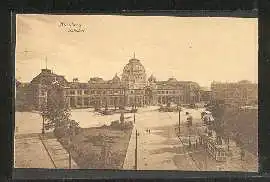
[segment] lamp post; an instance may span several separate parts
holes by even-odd
[[[42,114],[42,122],[43,120],[42,125],[42,134],[45,134],[45,117],[43,113]]]
[[[180,135],[180,129],[181,119],[180,121],[181,117],[180,119],[181,115],[180,117],[181,107],[179,107],[178,111],[179,109],[179,137]]]
[[[137,158],[138,154],[138,132],[136,128],[135,136],[136,134],[135,139],[135,157],[134,155],[135,159],[135,167],[134,165],[136,171],[138,167],[138,162]],[[135,118],[136,120],[135,116],[135,112],[134,115],[134,125],[135,123]]]
[[[134,114],[134,125],[135,123],[135,119],[136,119],[135,115],[135,111]]]
[[[69,145],[68,149],[69,161],[69,169],[71,169],[71,146],[72,146],[71,142],[71,138],[73,135],[73,128],[71,124],[69,123],[68,127],[69,129]]]
[[[138,137],[138,133],[136,128],[136,140],[135,153],[135,170],[139,169],[138,168],[138,158],[137,160],[138,154],[138,142],[137,144]]]

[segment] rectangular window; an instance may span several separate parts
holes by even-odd
[[[84,99],[84,105],[86,105],[87,106],[89,102],[89,98],[87,97],[85,98]]]
[[[70,94],[73,95],[75,95],[75,91],[74,90],[70,90]]]
[[[77,99],[77,103],[78,105],[82,105],[82,98],[78,97]]]
[[[78,95],[82,95],[82,90],[77,90]]]
[[[167,94],[170,92],[166,91],[166,95]]]
[[[45,96],[45,91],[43,90],[41,90],[41,94],[40,92],[41,96]]]
[[[84,90],[84,94],[87,94],[85,95],[89,94],[89,91],[88,90]]]

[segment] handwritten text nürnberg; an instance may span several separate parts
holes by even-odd
[[[59,25],[59,27],[63,28],[68,32],[85,32],[85,29],[81,24],[72,22],[73,23],[68,23],[60,22]]]

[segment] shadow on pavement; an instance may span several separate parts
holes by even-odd
[[[166,152],[170,153],[179,154],[184,153],[184,151],[183,147],[179,147],[173,146],[175,147],[166,147],[158,149],[152,150],[150,152],[151,155],[158,154],[166,153]]]

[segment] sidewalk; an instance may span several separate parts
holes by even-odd
[[[41,137],[40,134],[20,134],[15,136],[15,141],[14,152],[15,156],[14,161],[15,159],[14,166],[16,168],[69,168],[69,156],[67,152],[63,147],[57,140],[56,138],[45,138],[45,136]],[[78,168],[77,164],[71,159],[72,168]]]
[[[136,129],[134,126],[133,128],[130,139],[126,154],[125,160],[123,165],[123,169],[128,170],[134,170],[135,164],[135,151],[136,143],[135,145],[136,135]]]
[[[32,134],[28,135],[24,134],[24,135],[15,136],[14,143],[15,144],[14,149],[14,167],[17,168],[55,168],[49,156],[40,139],[38,134]]]
[[[54,164],[55,164],[56,168],[61,168],[65,169],[69,168],[69,155],[68,153],[59,142],[56,138],[46,138],[45,136],[41,136],[40,138],[42,142],[46,147],[46,148],[52,159]],[[78,167],[74,160],[71,157],[71,169],[78,169]]]

